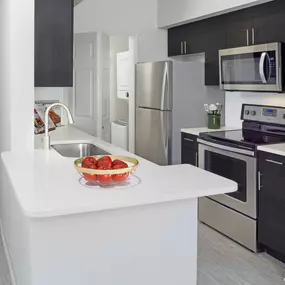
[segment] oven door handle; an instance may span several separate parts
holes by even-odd
[[[254,151],[247,150],[236,148],[231,147],[214,143],[209,142],[201,139],[197,139],[198,143],[211,147],[222,150],[227,151],[231,151],[237,153],[251,156],[255,156],[255,155]]]

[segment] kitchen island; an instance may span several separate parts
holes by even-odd
[[[140,158],[140,165],[135,174],[139,181],[135,186],[121,189],[88,188],[79,183],[80,176],[74,169],[74,158],[63,157],[54,150],[46,151],[37,149],[30,153],[6,152],[2,154],[3,174],[0,200],[1,206],[1,228],[13,282],[18,285],[76,285],[80,284],[89,285],[155,285],[159,284],[168,285],[178,284],[185,285],[196,284],[197,276],[197,200],[201,197],[237,191],[236,183],[189,165],[168,166],[162,167]],[[68,126],[56,130],[51,136],[52,144],[60,144],[84,142],[91,143],[112,154],[133,155],[117,147]],[[41,147],[40,137],[36,137],[36,148]]]

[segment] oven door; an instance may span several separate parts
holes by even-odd
[[[234,181],[238,184],[238,189],[236,192],[232,193],[207,197],[237,211],[254,219],[257,219],[257,196],[256,173],[256,159],[255,157],[226,150],[222,150],[223,146],[201,140],[199,140],[199,167],[210,172]],[[238,149],[239,152],[248,152]]]
[[[281,43],[275,43],[271,44],[267,44],[224,50],[219,51],[220,65],[220,83],[221,89],[230,90],[259,91],[272,91],[281,92],[282,90]]]

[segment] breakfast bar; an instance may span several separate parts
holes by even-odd
[[[137,158],[140,164],[129,185],[120,188],[88,187],[80,182],[81,177],[74,168],[74,158],[64,157],[54,150],[47,151],[40,149],[41,145],[40,137],[36,138],[36,149],[32,152],[6,152],[2,154],[2,165],[5,170],[2,179],[3,187],[0,197],[1,209],[1,228],[12,279],[16,285],[60,285],[64,284],[75,285],[81,284],[88,285],[155,285],[159,284],[170,285],[176,284],[183,285],[197,284],[197,226],[198,222],[197,211],[198,198],[237,191],[237,183],[189,165],[159,166],[69,126],[60,128],[51,135],[51,144],[69,144],[81,142],[91,143],[111,154],[129,156]]]

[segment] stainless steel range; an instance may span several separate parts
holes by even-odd
[[[241,119],[243,120],[243,126],[241,130],[206,133],[200,134],[199,143],[199,167],[216,174],[238,182],[238,189],[235,193],[213,196],[199,199],[199,217],[200,221],[210,226],[248,248],[254,252],[258,251],[257,236],[258,202],[258,187],[259,179],[257,171],[257,147],[261,145],[285,142],[285,108],[268,106],[252,105],[244,104],[242,107]]]

